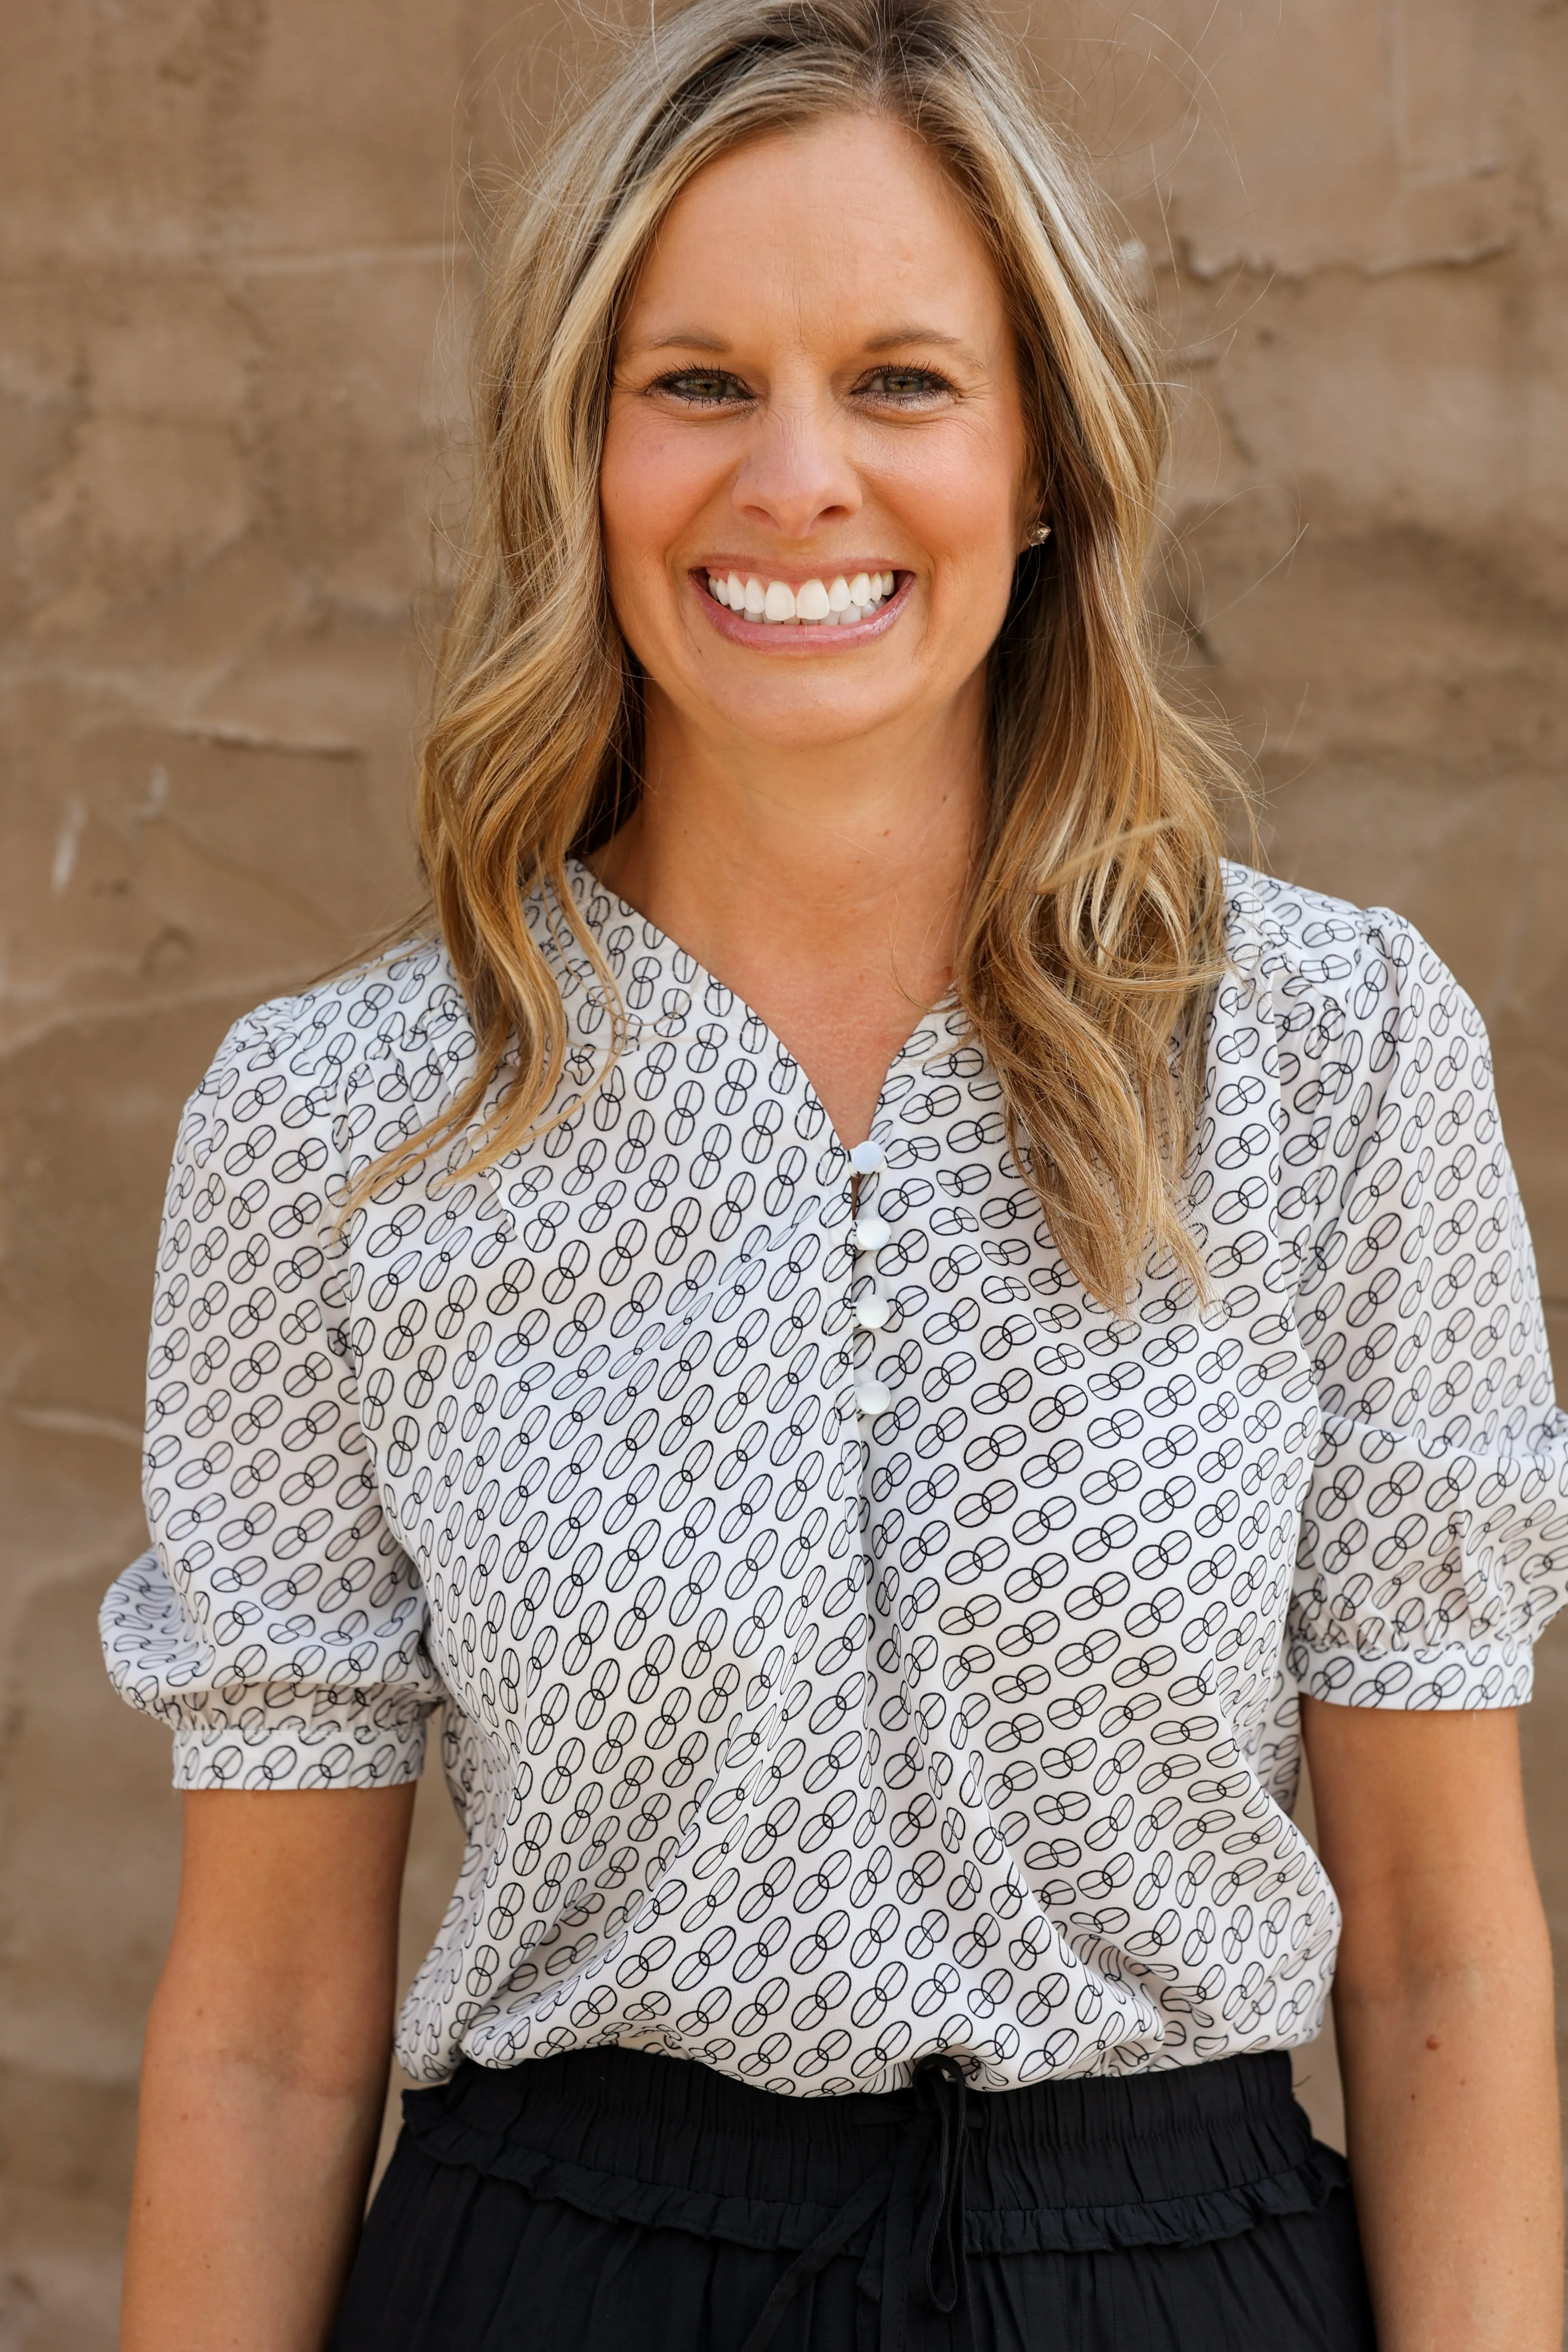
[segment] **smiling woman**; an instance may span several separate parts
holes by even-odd
[[[1534,1636],[1568,1589],[1568,1426],[1552,1403],[1532,1266],[1475,1012],[1410,928],[1221,863],[1212,755],[1159,690],[1138,604],[1163,436],[1155,355],[1117,277],[1111,233],[984,16],[958,0],[691,0],[564,134],[500,241],[479,360],[479,480],[419,784],[435,921],[375,962],[240,1022],[186,1113],[170,1187],[154,1317],[146,1496],[153,1546],[110,1593],[104,1638],[121,1690],[173,1725],[188,1824],[181,1915],[149,2034],[124,2341],[139,2352],[462,2352],[535,2343],[589,2352],[1548,2352],[1559,2330],[1550,1987],[1512,1747]],[[427,1718],[437,1706],[468,1858],[397,2036],[420,2091],[362,2235],[358,2219],[387,2062],[398,1875]],[[1291,2101],[1289,2052],[1316,2033],[1335,1977],[1352,2172]],[[1313,1765],[1322,1861],[1289,1818],[1304,1734]]]
[[[786,137],[753,141],[710,164],[673,202],[633,289],[617,341],[600,479],[608,594],[640,682],[639,800],[595,859],[595,870],[635,906],[658,908],[667,927],[797,1045],[835,1129],[849,1138],[867,1132],[892,1055],[952,981],[955,900],[984,822],[987,656],[1005,622],[1040,472],[1027,436],[1010,320],[983,237],[931,152],[894,120],[836,114]],[[752,891],[711,892],[689,851],[732,838],[745,858],[783,824],[793,838],[759,857],[796,901],[768,917]],[[850,1005],[841,1003],[844,958],[807,947],[789,869],[834,850],[837,889],[811,891],[823,927],[866,926]],[[773,921],[800,940],[783,965],[766,936]],[[864,190],[851,213],[837,193],[858,176]],[[847,742],[860,747],[852,785],[843,767]],[[868,789],[882,822],[867,831]],[[896,868],[900,913],[886,902]]]
[[[799,980],[832,1026],[841,992],[803,921],[864,937],[898,1000],[863,1045],[861,1100],[914,1011],[951,988],[992,1057],[1004,1125],[1068,1264],[1096,1296],[1115,1301],[1151,1238],[1196,1272],[1176,1193],[1201,1090],[1203,1013],[1225,958],[1216,755],[1162,695],[1147,653],[1142,583],[1166,430],[1157,362],[1102,206],[978,11],[931,6],[740,7],[699,2],[659,26],[659,80],[641,58],[561,138],[500,236],[479,352],[481,462],[470,558],[444,659],[422,778],[423,847],[443,930],[476,1017],[480,1053],[465,1087],[377,1168],[386,1175],[485,1120],[479,1158],[510,1150],[554,1096],[567,1034],[521,910],[542,885],[574,926],[565,859],[631,826],[597,870],[630,887],[646,812],[668,797],[661,749],[679,677],[687,727],[723,722],[727,805],[759,740],[795,761],[794,808],[816,916],[793,900],[775,913],[799,940]],[[762,594],[761,627],[777,633],[786,591],[894,571],[894,591],[847,635],[767,635],[701,591],[718,569]],[[872,900],[834,768],[846,738],[859,739],[868,803],[890,789],[898,823],[879,826]],[[661,901],[679,935],[744,995],[750,974],[725,951],[762,937],[773,909],[752,902],[726,943],[703,911]],[[857,971],[853,999],[868,1015],[879,992]],[[901,845],[898,887],[889,890],[889,835]],[[736,664],[723,645],[784,656]],[[824,876],[825,823],[842,852]],[[784,882],[772,842],[755,862]]]

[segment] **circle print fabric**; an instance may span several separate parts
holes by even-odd
[[[489,1171],[454,1178],[458,1150],[337,1222],[343,1181],[442,1106],[470,1068],[474,1037],[442,950],[426,944],[255,1013],[234,1029],[183,1123],[164,1219],[150,1372],[146,1491],[153,1547],[109,1596],[105,1645],[124,1696],[173,1725],[182,1786],[278,1789],[386,1785],[417,1774],[433,1709],[468,1837],[463,1879],[402,2019],[400,2055],[416,2078],[610,2041],[676,2052],[769,2089],[815,2095],[895,2086],[926,2052],[952,2050],[984,2086],[1187,2063],[1304,2041],[1318,2029],[1338,1925],[1329,1885],[1291,1819],[1299,1690],[1334,1703],[1432,1708],[1514,1704],[1568,1568],[1568,1433],[1553,1407],[1532,1264],[1474,1010],[1409,927],[1233,869],[1230,974],[1215,1003],[1189,1213],[1208,1273],[1201,1301],[1154,1264],[1121,1318],[1089,1299],[1063,1265],[1005,1142],[999,1087],[951,1010],[924,1020],[892,1065],[869,1139],[847,1153],[795,1060],[750,1010],[579,866],[570,887],[625,1000],[631,1038],[605,1077],[609,1014],[559,907],[531,910],[571,1023],[571,1064],[550,1125]]]

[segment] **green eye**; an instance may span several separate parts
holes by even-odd
[[[692,405],[700,406],[724,405],[749,397],[746,388],[736,377],[721,371],[685,370],[660,378],[651,389],[668,394]]]
[[[916,405],[940,398],[953,389],[946,379],[930,370],[908,367],[887,367],[876,371],[859,386],[863,394],[889,404]]]

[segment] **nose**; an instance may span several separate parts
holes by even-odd
[[[844,442],[841,423],[831,411],[804,403],[774,405],[764,405],[732,490],[736,514],[784,539],[805,539],[826,524],[844,520],[859,510],[864,496]]]

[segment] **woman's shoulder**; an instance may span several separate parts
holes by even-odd
[[[1388,906],[1364,907],[1228,861],[1225,866],[1227,957],[1241,986],[1268,1005],[1277,1033],[1378,1031],[1394,1045],[1419,1031],[1458,1029],[1484,1040],[1479,1015],[1454,975],[1411,922]]]
[[[363,961],[300,990],[266,1001],[233,1024],[184,1111],[180,1152],[201,1162],[224,1146],[252,1148],[262,1134],[332,1125],[359,1108],[452,1089],[471,1060],[475,1040],[468,1009],[445,946],[437,938],[412,937]]]
[[[1388,908],[1367,908],[1228,860],[1222,866],[1225,884],[1227,948],[1234,967],[1249,978],[1283,981],[1318,989],[1338,990],[1355,983],[1369,964],[1393,951],[1402,953],[1406,940],[1424,946],[1409,923]]]

